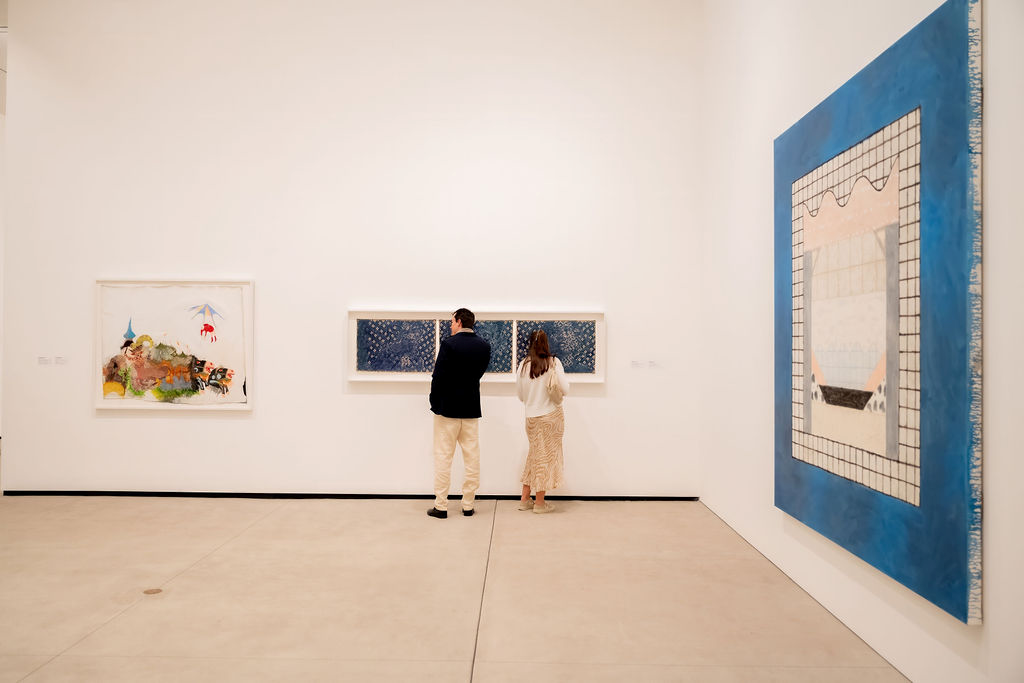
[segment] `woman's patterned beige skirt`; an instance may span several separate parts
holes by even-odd
[[[533,491],[548,491],[563,485],[563,455],[562,442],[564,431],[564,414],[562,406],[543,416],[526,418],[526,430],[529,446],[529,451],[521,480],[522,484],[530,486]]]

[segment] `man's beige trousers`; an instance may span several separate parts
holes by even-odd
[[[462,506],[465,511],[474,507],[475,494],[479,486],[480,468],[479,419],[458,419],[445,417],[434,414],[434,461],[435,483],[435,507],[439,510],[447,510],[447,500],[450,488],[451,468],[456,442],[461,446],[465,470],[462,497]]]

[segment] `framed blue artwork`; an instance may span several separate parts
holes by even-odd
[[[380,372],[429,372],[433,370],[436,340],[436,321],[423,319],[358,319],[357,324],[357,367],[359,371]]]
[[[980,7],[977,0],[949,0],[774,141],[775,309],[775,505],[966,623],[981,623],[981,195],[980,191],[981,137]]]
[[[491,361],[482,382],[514,382],[517,363],[524,356],[530,332],[536,329],[546,329],[554,352],[561,359],[572,382],[599,383],[604,381],[604,315],[600,313],[555,313],[478,311],[474,332],[492,344]],[[441,341],[450,336],[450,313],[435,311],[349,311],[350,346],[349,381],[388,382],[429,381]]]
[[[516,367],[527,354],[531,333],[539,329],[544,330],[548,338],[551,352],[560,359],[567,374],[593,374],[596,370],[596,323],[592,320],[522,320],[517,322]]]

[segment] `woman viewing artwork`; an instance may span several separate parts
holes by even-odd
[[[517,395],[525,405],[526,427],[529,449],[521,481],[523,485],[519,510],[541,514],[551,512],[555,507],[545,501],[546,492],[563,485],[563,455],[564,413],[561,405],[563,396],[568,393],[569,386],[562,363],[551,354],[547,335],[542,329],[531,333],[527,355],[517,368]],[[535,501],[530,498],[532,488]]]

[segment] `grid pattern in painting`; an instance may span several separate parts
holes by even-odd
[[[819,166],[792,184],[792,241],[793,457],[839,476],[916,506],[920,501],[920,109],[915,109]],[[849,361],[831,374],[850,382],[862,380],[871,368],[858,344],[812,358],[812,299],[816,304],[831,295],[842,295],[845,282],[846,293],[884,290],[885,342],[888,367],[868,379],[868,385],[851,391],[817,386],[822,377],[821,366],[841,356]],[[805,223],[826,210],[825,203],[843,208],[865,189],[864,178],[878,194],[890,183],[898,181],[897,219],[888,235],[883,227],[861,241],[841,235],[828,247],[810,248],[810,235],[805,236]],[[851,395],[866,419],[877,419],[883,436],[871,442],[843,437],[840,429],[824,435],[816,428],[815,410],[854,410],[849,402],[825,406],[825,388]],[[868,249],[877,254],[884,267],[868,262]],[[828,312],[829,324],[844,317]],[[822,306],[813,310],[829,311]]]
[[[491,345],[491,358],[486,372],[493,373],[512,373],[512,360],[513,320],[477,320],[474,326],[474,332]],[[451,336],[449,320],[438,320],[439,342]]]
[[[596,323],[592,320],[517,320],[517,345],[516,366],[521,359],[526,357],[530,336],[536,329],[543,329],[547,334],[552,353],[561,360],[566,373],[573,374],[594,374],[596,370]]]
[[[357,337],[357,369],[361,371],[382,372],[431,372],[434,366],[436,338],[436,320],[374,319],[358,319],[356,331]]]

